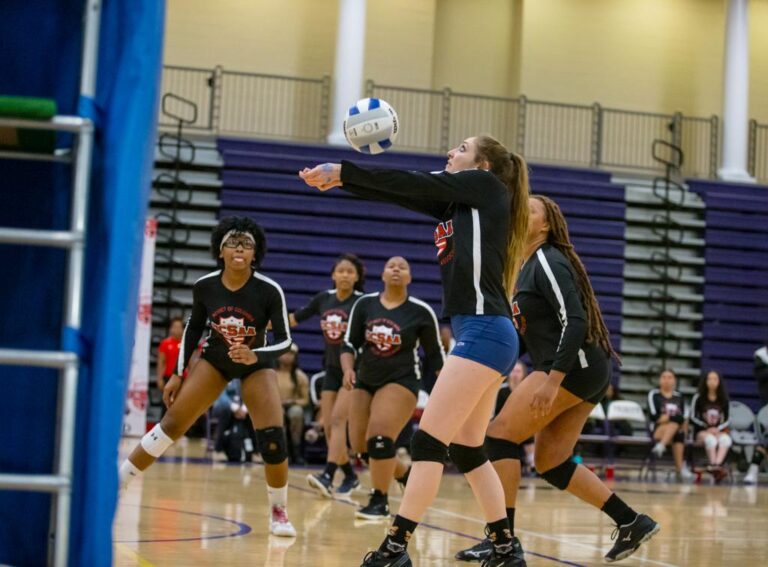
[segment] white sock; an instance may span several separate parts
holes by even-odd
[[[140,476],[142,473],[129,459],[124,460],[119,469],[119,483],[120,489],[125,489],[134,478]]]
[[[287,484],[280,488],[275,488],[267,485],[268,497],[269,497],[270,507],[277,506],[284,508],[287,507],[287,498],[288,488]]]

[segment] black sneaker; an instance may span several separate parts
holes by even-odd
[[[336,488],[335,493],[336,497],[343,498],[349,498],[353,490],[354,490],[360,486],[360,483],[357,475],[345,477],[339,487]]]
[[[626,558],[633,554],[642,544],[648,541],[656,534],[660,531],[660,525],[653,520],[648,516],[643,514],[639,514],[632,523],[625,525],[616,527],[611,537],[612,540],[616,540],[612,548],[605,556],[606,562],[615,562]]]
[[[365,557],[361,567],[412,567],[412,563],[407,551],[397,555],[398,556],[385,556],[378,551],[370,551]]]
[[[468,562],[477,561],[482,561],[491,557],[493,553],[493,544],[488,535],[487,525],[485,529],[486,534],[486,538],[472,547],[456,552],[455,559]],[[516,565],[525,566],[524,551],[518,537],[513,537],[512,544],[513,551],[512,555],[518,559],[519,563],[513,563]]]
[[[481,567],[526,567],[526,562],[523,556],[524,552],[523,552],[518,540],[514,537],[513,545],[519,548],[520,553],[518,554],[515,550],[511,555],[500,556],[493,553],[481,562]]]
[[[325,498],[332,498],[333,485],[331,477],[323,472],[315,475],[310,474],[306,476],[309,486],[312,488],[319,494]]]
[[[387,496],[376,491],[374,491],[371,495],[367,505],[356,510],[355,515],[357,518],[369,520],[374,520],[385,519],[389,517],[389,513],[388,500]]]

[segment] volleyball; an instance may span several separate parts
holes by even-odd
[[[399,120],[396,112],[386,101],[375,98],[366,98],[359,101],[349,108],[343,124],[344,134],[350,146],[359,152],[373,155],[382,153],[391,147],[397,137],[399,129]]]

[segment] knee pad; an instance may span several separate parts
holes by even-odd
[[[684,443],[685,441],[685,436],[683,432],[684,431],[679,431],[674,435],[673,439],[673,443]]]
[[[713,435],[709,434],[704,437],[704,445],[706,449],[713,449],[717,447],[718,441],[716,437]]]
[[[484,464],[488,461],[488,456],[482,445],[474,447],[452,443],[449,447],[450,458],[456,466],[459,471],[466,474]]]
[[[758,449],[759,450],[755,450],[752,460],[752,464],[761,465],[763,461],[765,458],[765,453],[762,451]]]
[[[255,431],[257,442],[261,456],[265,463],[270,464],[279,464],[287,459],[287,455],[286,440],[284,428],[280,427],[270,427],[272,428],[260,429]]]
[[[303,421],[304,415],[304,410],[301,406],[297,405],[293,405],[288,408],[286,412],[286,416],[290,419],[302,419]]]
[[[521,460],[522,451],[519,444],[503,439],[487,436],[484,444],[489,460],[493,462],[506,459],[512,459]]]
[[[394,440],[388,437],[380,436],[376,436],[368,439],[367,442],[367,452],[370,459],[381,460],[393,458],[396,456],[396,449]]]
[[[732,439],[729,435],[720,433],[718,441],[720,447],[727,448],[729,449],[732,445],[733,443]]]
[[[568,459],[559,465],[542,473],[540,473],[542,478],[555,487],[561,490],[565,490],[568,486],[577,466],[570,457]]]
[[[159,423],[141,438],[141,447],[151,456],[157,458],[161,456],[174,442],[162,429]]]
[[[448,453],[448,446],[421,429],[419,429],[414,434],[411,441],[411,453],[412,461],[416,462],[421,461],[429,461],[444,464]]]

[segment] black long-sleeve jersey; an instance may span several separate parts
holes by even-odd
[[[361,296],[353,307],[344,341],[343,350],[356,356],[361,349],[358,371],[358,379],[373,387],[411,377],[421,379],[418,352],[419,345],[423,347],[429,368],[438,371],[442,368],[445,356],[439,340],[439,329],[436,315],[428,304],[411,296],[401,305],[393,309],[388,309],[381,304],[379,292]]]
[[[362,293],[356,290],[344,301],[338,300],[336,288],[318,293],[307,305],[294,313],[295,320],[299,323],[319,314],[321,328],[325,342],[324,367],[340,368],[340,359],[341,347],[347,328],[350,310]]]
[[[671,397],[665,397],[659,389],[652,389],[648,395],[648,407],[652,422],[655,424],[662,415],[668,415],[671,422],[682,424],[685,419],[685,408],[684,399],[681,393],[674,391]]]
[[[432,173],[381,169],[375,170],[362,169],[347,161],[343,161],[341,171],[342,189],[366,199],[389,202],[429,215],[440,221],[435,230],[434,235],[443,286],[443,316],[464,315],[492,315],[511,316],[510,306],[503,284],[503,278],[507,257],[507,240],[510,221],[510,196],[506,187],[493,173],[479,169],[467,170],[454,173],[442,172]]]
[[[722,404],[716,401],[712,401],[707,398],[701,398],[698,393],[694,395],[691,404],[691,408],[690,419],[693,423],[697,431],[714,427],[721,431],[729,428],[729,403]]]
[[[257,272],[238,290],[232,291],[226,288],[221,281],[221,269],[200,278],[193,286],[193,303],[192,312],[185,329],[178,361],[178,374],[182,373],[206,329],[210,332],[203,347],[203,353],[214,360],[219,360],[227,364],[235,364],[229,359],[228,352],[231,345],[244,342],[257,354],[259,364],[271,361],[288,351],[292,343],[283,291],[276,282]],[[274,344],[267,345],[266,327],[271,321]],[[237,365],[247,369],[248,365]]]
[[[591,361],[608,357],[602,348],[586,342],[587,328],[586,314],[580,298],[579,289],[570,262],[557,248],[545,243],[523,265],[518,278],[512,306],[514,323],[532,360],[534,370],[549,372],[553,369],[568,374],[574,370],[588,368]]]

